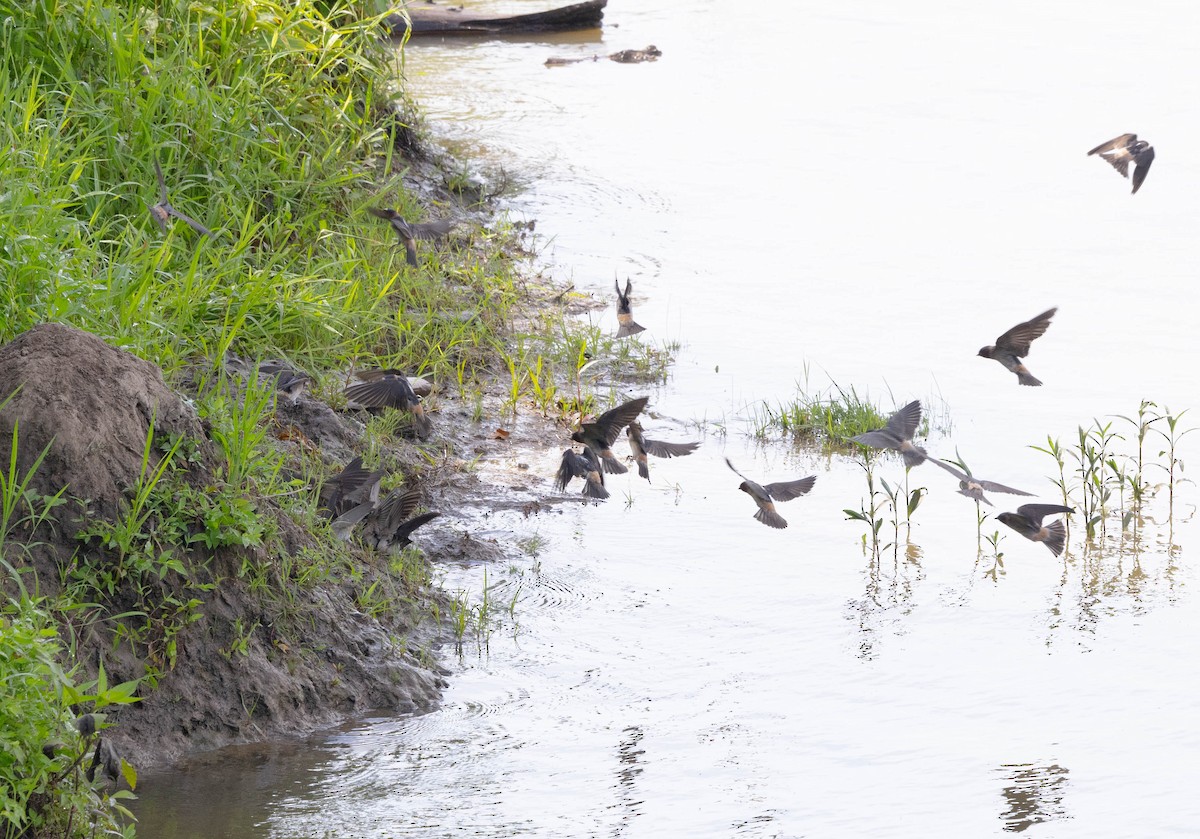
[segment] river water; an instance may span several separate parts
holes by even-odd
[[[752,436],[756,410],[834,385],[868,395],[886,411],[920,398],[934,418],[927,448],[948,458],[958,451],[978,474],[1058,501],[1056,464],[1030,447],[1112,419],[1120,462],[1136,451],[1131,416],[1145,398],[1176,415],[1195,405],[1195,241],[1200,208],[1196,58],[1200,11],[1180,1],[1101,9],[1019,0],[1007,4],[765,3],[745,7],[702,0],[611,1],[603,31],[565,36],[410,43],[404,68],[437,134],[521,182],[512,213],[536,219],[548,271],[608,301],[614,275],[632,277],[642,338],[683,344],[669,381],[649,393],[648,435],[704,441],[694,456],[652,462],[653,483],[613,476],[610,502],[527,518],[497,514],[480,526],[541,543],[535,557],[506,567],[450,566],[443,584],[498,604],[487,641],[444,650],[453,671],[443,706],[428,715],[365,720],[304,744],[236,751],[147,786],[143,836],[267,837],[975,837],[1027,831],[1039,837],[1195,836],[1200,819],[1196,662],[1200,660],[1191,483],[1182,482],[1170,509],[1163,468],[1146,465],[1146,481],[1158,485],[1136,539],[1110,518],[1108,538],[1087,548],[1077,520],[1063,559],[988,518],[980,530],[1001,533],[1002,566],[978,536],[975,506],[934,466],[917,467],[908,480],[930,490],[898,552],[864,553],[862,525],[845,518],[867,495],[858,461]],[[1045,387],[1029,388],[975,351],[1006,329],[1055,305],[1060,311],[1027,360]],[[779,506],[789,529],[763,528],[723,457],[762,483],[818,475],[812,494]],[[1159,155],[1140,193],[1086,150],[1125,131],[1152,141]],[[546,69],[546,57],[599,55],[655,43],[664,55],[651,65],[599,61]],[[526,460],[549,477],[566,439]],[[875,474],[895,484],[905,479],[899,460],[879,459]],[[1165,465],[1163,437],[1149,433],[1145,460]],[[998,510],[1016,508],[1015,496],[993,495]],[[612,307],[591,317],[615,330]]]

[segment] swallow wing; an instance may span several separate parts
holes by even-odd
[[[371,511],[374,507],[374,502],[368,501],[358,505],[331,522],[331,527],[339,539],[348,540],[355,524],[361,522]]]
[[[1155,156],[1153,147],[1147,147],[1136,159],[1136,166],[1133,178],[1133,186],[1132,193],[1136,193],[1144,181]]]
[[[1103,155],[1106,152],[1125,148],[1137,140],[1137,134],[1127,133],[1099,145],[1088,152],[1088,156],[1099,154]]]
[[[622,430],[642,412],[648,403],[648,397],[640,397],[616,407],[600,415],[592,425],[609,447],[614,443]]]
[[[442,219],[421,223],[409,223],[408,227],[414,238],[430,241],[436,241],[445,238],[454,226],[455,222],[450,219]]]
[[[410,408],[419,401],[405,377],[388,374],[372,380],[354,383],[346,387],[345,395],[358,404],[370,408],[394,407],[399,408]]]
[[[586,478],[587,470],[587,464],[571,449],[567,449],[563,453],[560,465],[555,478],[555,487],[560,491],[565,491],[571,479],[578,477]]]
[[[856,442],[873,448],[884,449],[893,449],[898,447],[900,441],[887,429],[877,429],[860,434],[853,437],[849,438],[852,442]]]
[[[214,235],[211,230],[192,218],[168,205],[166,208],[170,215],[184,222],[199,234],[211,237]]]
[[[996,347],[1007,350],[1019,357],[1023,357],[1029,354],[1031,342],[1044,334],[1050,324],[1051,319],[1058,309],[1055,307],[1040,314],[1031,320],[1018,324],[1004,333],[996,339]]]
[[[919,400],[914,400],[901,408],[889,417],[885,430],[893,435],[899,440],[903,441],[912,439],[920,423],[921,417],[921,405]]]
[[[928,460],[932,463],[940,467],[962,482],[968,481],[971,477],[969,474],[959,470],[947,462],[935,457],[929,457]]]
[[[649,439],[643,439],[643,447],[647,453],[660,458],[669,458],[689,455],[699,447],[700,442],[674,443]]]
[[[987,491],[1004,493],[1025,496],[1032,496],[1033,494],[1006,486],[992,481],[981,480],[977,482],[982,489]]]
[[[787,501],[808,493],[815,485],[816,475],[788,482],[779,482],[766,485],[764,488],[774,500],[782,502]]]
[[[165,204],[168,202],[168,196],[164,176],[160,165],[156,157],[154,161],[155,171],[159,188],[159,204]]]
[[[1017,513],[1031,520],[1039,525],[1045,516],[1060,513],[1075,513],[1074,509],[1060,505],[1044,504],[1026,504],[1018,507]]]
[[[754,483],[736,469],[729,458],[727,456],[725,459],[727,466],[746,482],[752,484]]]

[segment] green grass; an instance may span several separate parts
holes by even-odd
[[[883,427],[888,419],[868,398],[859,394],[854,386],[843,388],[835,383],[828,390],[812,392],[801,390],[793,401],[779,403],[774,407],[764,404],[756,409],[752,420],[755,436],[764,439],[781,434],[800,442],[815,445],[829,451],[854,452],[855,446],[848,438],[866,431]]]

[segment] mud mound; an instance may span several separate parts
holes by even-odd
[[[111,520],[118,517],[122,496],[140,478],[147,436],[153,423],[156,438],[185,435],[199,441],[205,437],[195,411],[167,387],[157,366],[110,346],[94,335],[57,323],[36,326],[0,348],[0,401],[12,394],[10,401],[0,412],[0,451],[7,451],[14,426],[18,427],[18,465],[22,475],[31,468],[42,451],[48,449],[32,483],[43,494],[53,494],[64,487],[72,500],[67,515],[59,515],[59,522],[72,536],[83,499],[94,513]],[[151,451],[151,465],[157,462],[158,450]]]

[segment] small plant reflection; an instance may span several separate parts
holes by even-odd
[[[1002,765],[999,771],[1005,775],[1006,786],[1001,790],[1007,808],[1001,814],[1005,832],[1023,832],[1036,824],[1068,818],[1063,802],[1064,793],[1067,786],[1069,770],[1055,764],[1041,765],[1028,763]]]
[[[641,762],[644,751],[640,746],[644,731],[641,726],[633,725],[623,729],[617,752],[618,764],[616,789],[620,807],[623,812],[621,818],[614,827],[612,836],[617,837],[625,835],[632,821],[641,815],[640,807],[643,802],[637,795],[635,782],[643,770]]]

